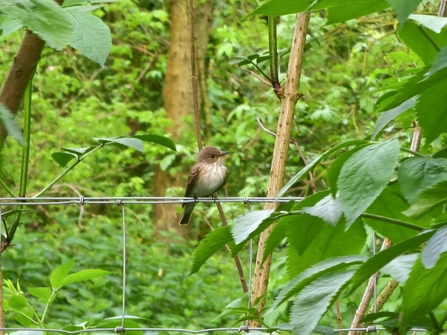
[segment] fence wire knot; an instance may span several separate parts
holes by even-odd
[[[249,330],[248,325],[242,325],[244,326],[240,326],[238,331],[241,332],[246,332],[246,334]]]
[[[369,326],[366,328],[366,332],[376,332],[377,330],[375,325],[371,325],[373,326]]]
[[[116,204],[119,205],[117,206],[122,205],[123,201],[120,199],[119,198],[116,202]]]
[[[79,204],[80,206],[84,206],[85,200],[86,199],[82,196],[80,196],[79,200]]]
[[[117,326],[114,331],[116,333],[123,333],[124,331],[124,327],[122,326]]]

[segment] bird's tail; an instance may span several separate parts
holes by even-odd
[[[186,204],[183,215],[179,223],[181,225],[187,225],[190,221],[194,207],[195,207],[195,203],[190,203]]]

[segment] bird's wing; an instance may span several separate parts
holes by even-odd
[[[193,189],[195,184],[197,181],[200,170],[200,166],[196,165],[191,169],[191,170],[189,174],[187,184],[186,186],[185,197],[194,197]]]

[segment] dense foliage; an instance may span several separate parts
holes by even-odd
[[[408,7],[404,1],[363,1],[360,7],[345,1],[298,2],[288,0],[271,0],[260,6],[234,1],[216,3],[206,56],[207,94],[211,108],[211,124],[203,128],[207,142],[232,152],[227,161],[231,175],[223,193],[229,196],[264,196],[275,138],[261,129],[256,118],[274,132],[279,106],[276,95],[245,70],[268,73],[268,36],[265,15],[277,15],[280,79],[285,80],[295,17],[297,11],[312,10],[300,90],[305,96],[298,102],[292,135],[309,163],[306,167],[296,149],[291,150],[287,168],[288,181],[281,194],[307,196],[302,202],[282,204],[276,212],[256,210],[246,215],[246,204],[224,204],[224,209],[233,226],[215,229],[203,238],[205,222],[219,223],[216,208],[207,204],[197,205],[195,237],[187,240],[174,230],[160,231],[151,221],[152,206],[126,205],[127,241],[127,292],[126,314],[142,318],[127,320],[126,326],[197,328],[239,325],[238,318],[258,317],[255,308],[247,308],[247,297],[242,297],[237,271],[223,247],[226,243],[248,266],[247,243],[271,225],[277,223],[264,250],[275,255],[264,324],[290,329],[302,335],[311,332],[318,324],[339,329],[339,312],[347,328],[363,293],[363,285],[377,270],[385,273],[378,285],[383,288],[391,276],[402,284],[383,309],[390,313],[369,315],[369,322],[377,320],[390,329],[417,326],[439,331],[445,322],[446,273],[445,238],[446,169],[445,142],[445,83],[447,35],[444,18],[435,18],[438,3],[415,1]],[[185,118],[181,138],[175,140],[175,149],[167,138],[173,121],[164,116],[162,93],[168,61],[170,27],[169,10],[172,3],[144,0],[115,2],[66,0],[61,8],[52,0],[37,0],[37,11],[0,0],[3,57],[0,61],[0,81],[5,79],[26,27],[47,42],[32,82],[32,93],[15,120],[24,129],[32,111],[27,196],[152,196],[156,168],[181,176],[195,160],[196,142],[192,115]],[[86,327],[110,327],[119,325],[121,310],[122,232],[121,207],[114,205],[27,206],[12,244],[2,255],[7,326],[58,327],[74,326],[87,321]],[[20,135],[7,110],[0,105],[0,116],[11,134],[0,155],[0,197],[17,196],[23,183]],[[424,134],[420,151],[407,158],[413,131],[413,121],[417,121]],[[395,244],[374,256],[371,249],[372,228],[381,236],[372,242],[379,247],[384,237]],[[182,196],[181,188],[174,186],[167,190],[168,195]],[[18,214],[3,217],[8,228]],[[312,195],[311,170],[315,179],[317,193]],[[41,26],[42,15],[55,24]],[[338,299],[340,313],[332,304]],[[69,168],[66,177],[57,177]]]

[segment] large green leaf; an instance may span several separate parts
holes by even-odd
[[[51,156],[60,166],[64,167],[72,160],[78,158],[78,155],[72,153],[62,152],[55,152],[51,154]]]
[[[430,69],[427,73],[427,76],[429,76],[438,71],[446,67],[447,67],[447,47],[442,48],[440,51],[436,56],[431,68]],[[445,20],[447,20],[447,18],[442,18]]]
[[[266,314],[273,312],[277,307],[299,292],[307,285],[319,277],[323,276],[324,274],[334,272],[338,270],[346,268],[352,265],[363,263],[366,259],[366,256],[356,255],[352,255],[348,256],[345,256],[327,259],[318,263],[302,272],[290,281],[280,292],[276,298],[271,308],[267,312]]]
[[[100,142],[98,143],[107,144],[115,144],[119,146],[124,146],[135,149],[141,152],[145,151],[144,150],[144,146],[143,141],[137,138],[129,137],[113,137],[111,138],[94,138],[94,140]]]
[[[102,277],[106,275],[110,274],[110,272],[105,270],[97,269],[86,269],[69,275],[62,279],[61,286],[65,286],[73,283],[85,281],[93,279]]]
[[[74,264],[74,260],[73,259],[68,262],[68,263],[61,265],[55,269],[54,269],[52,273],[51,272],[50,281],[51,285],[55,290],[60,288],[64,279],[68,274]]]
[[[402,27],[406,20],[412,12],[416,10],[417,7],[422,0],[387,0],[387,1],[396,13],[399,23],[399,27]]]
[[[20,295],[12,295],[8,300],[9,307],[15,310],[16,311],[20,312],[27,307],[28,303],[28,301],[24,296]]]
[[[410,254],[408,255],[403,255],[398,257],[394,259],[382,268],[381,267],[380,271],[391,276],[403,286],[404,286],[409,277],[412,268],[414,264],[418,257],[418,254]]]
[[[54,0],[17,0],[13,1],[7,0],[0,0],[0,7],[3,13],[21,22],[23,26],[25,26],[39,36],[51,47],[59,50],[65,47],[69,42],[73,32],[73,26],[70,17],[65,10],[60,7]]]
[[[409,16],[410,19],[415,21],[419,23],[423,26],[428,28],[436,33],[440,33],[442,28],[446,25],[447,25],[447,18],[431,15],[413,14]]]
[[[422,127],[427,143],[429,143],[436,139],[440,134],[446,131],[447,127],[447,99],[444,99],[447,85],[447,78],[442,79],[421,94],[416,104],[415,112],[418,118],[419,124]],[[446,74],[447,68],[443,68],[435,73],[443,72]]]
[[[441,256],[443,254],[447,251],[447,226],[441,226],[436,232],[428,241],[424,247],[421,254],[421,261],[425,268],[429,269],[434,267]]]
[[[49,287],[28,287],[28,292],[32,295],[42,300],[47,301],[48,301],[51,295],[51,291]]]
[[[336,227],[326,224],[320,219],[315,217],[309,216],[313,220],[302,220],[298,215],[296,222],[289,224],[287,234],[289,245],[287,264],[289,276],[295,276],[321,261],[335,257],[351,255],[359,253],[363,247],[367,236],[362,222],[358,220],[353,223],[349,230],[346,230],[342,220]],[[301,254],[296,251],[303,247],[296,243],[303,243],[303,239],[307,246]],[[320,220],[320,225],[314,225]],[[310,231],[309,235],[306,234]]]
[[[296,298],[292,307],[290,317],[290,322],[298,334],[303,335],[310,334],[317,325],[319,320],[326,312],[331,305],[336,299],[341,290],[345,287],[351,278],[355,270],[347,270],[333,273],[328,273],[317,279],[303,289]]]
[[[355,153],[346,161],[341,170],[338,180],[339,196],[340,203],[347,220],[348,225],[351,223],[369,207],[385,188],[393,174],[398,158],[400,146],[398,140],[393,140],[382,143],[370,145],[363,148]]]
[[[340,149],[352,146],[363,145],[369,142],[368,141],[360,140],[353,140],[339,144],[328,150],[314,159],[292,178],[289,181],[277,194],[276,199],[278,199],[283,196],[286,191],[291,187],[299,180],[304,177],[304,176],[318,165],[322,160]]]
[[[440,182],[447,180],[447,158],[436,158],[415,156],[404,160],[398,170],[398,179],[402,193],[406,200],[411,203],[415,200],[417,196],[427,189],[428,189]]]
[[[173,141],[170,139],[164,136],[148,134],[143,134],[145,135],[137,135],[133,137],[139,139],[145,142],[149,142],[162,145],[174,151],[176,151],[176,147]]]
[[[404,102],[398,106],[386,111],[382,112],[376,122],[374,130],[370,139],[374,140],[379,132],[385,128],[388,123],[404,112],[414,107],[417,101],[418,96],[414,96]]]
[[[287,228],[288,224],[288,221],[284,220],[279,220],[269,235],[265,243],[263,257],[263,263],[267,258],[274,250],[286,237]]]
[[[16,124],[13,118],[13,116],[5,106],[1,103],[0,104],[0,121],[4,126],[9,135],[18,141],[22,146],[26,144],[25,143],[22,133]]]
[[[215,253],[227,244],[233,241],[230,226],[223,226],[217,228],[206,235],[200,242],[195,250],[193,254],[193,262],[190,274],[191,275],[199,271],[202,265]]]
[[[5,36],[8,35],[22,27],[22,23],[17,19],[13,18],[9,16],[0,16],[0,26],[1,36]]]
[[[416,318],[428,314],[443,301],[447,298],[447,254],[443,254],[434,267],[429,269],[425,268],[421,261],[418,259],[413,268],[403,290],[402,311],[403,316],[402,321],[402,326],[406,325]]]
[[[409,208],[404,199],[397,183],[393,183],[392,185],[387,186],[381,194],[365,212],[379,216],[395,219],[423,227],[427,227],[430,222],[426,220],[410,218],[404,215],[402,212]],[[366,224],[367,224],[381,235],[387,237],[394,243],[400,242],[406,239],[417,235],[419,232],[413,229],[386,222],[376,219],[362,217]]]
[[[337,225],[343,213],[338,199],[334,199],[331,194],[329,194],[318,202],[318,203],[311,207],[307,207],[303,208],[302,212],[310,215],[315,216],[320,218],[327,223],[333,226]]]
[[[375,273],[392,261],[392,260],[411,249],[418,248],[423,243],[427,241],[435,232],[434,230],[427,230],[414,237],[410,238],[399,243],[395,244],[371,257],[359,267],[352,279],[351,286],[351,292],[352,292]]]
[[[443,181],[428,189],[419,194],[413,202],[409,209],[402,213],[410,217],[420,218],[434,209],[446,203],[447,203],[447,181]]]
[[[74,31],[69,42],[70,46],[78,50],[86,57],[98,63],[103,67],[111,48],[112,43],[110,30],[106,24],[99,18],[87,12],[98,7],[84,6],[66,8],[66,11],[70,17],[74,27]]]

